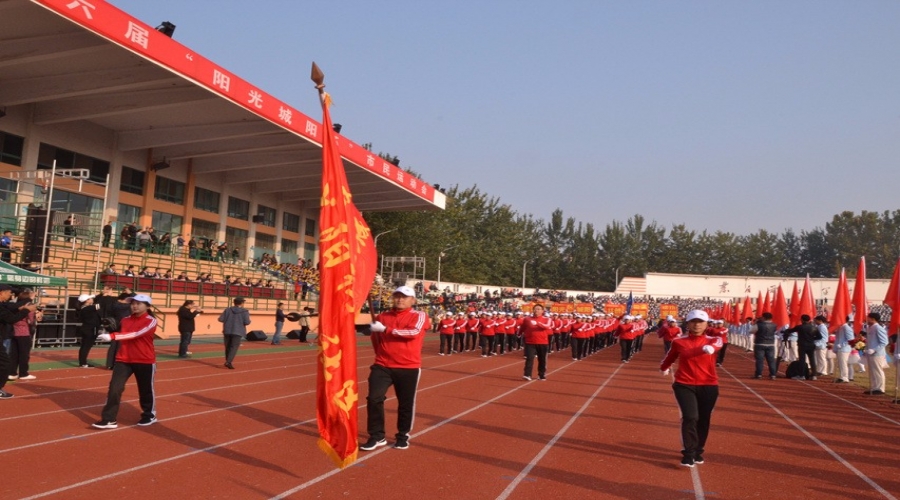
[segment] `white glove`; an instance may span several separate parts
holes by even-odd
[[[103,342],[107,342],[111,341],[111,335],[107,333],[102,333],[97,336],[97,340]]]
[[[706,353],[711,355],[715,353],[713,346],[709,345],[704,345],[702,348],[702,350]]]
[[[865,352],[866,355],[871,355],[875,354],[875,350],[873,349],[866,349]]]
[[[666,370],[661,370],[661,374],[664,376],[668,376],[670,373],[670,369],[664,369]]]
[[[370,331],[378,333],[379,332],[384,332],[387,328],[379,321],[370,324]]]

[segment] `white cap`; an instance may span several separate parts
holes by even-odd
[[[642,319],[642,315],[640,314],[638,314],[634,317],[637,319]]]
[[[636,319],[633,316],[629,315],[625,315],[623,318],[623,320],[631,320]]]
[[[666,321],[672,322],[670,321],[675,321],[675,318],[671,315],[667,315],[666,317]]]
[[[717,324],[724,324],[724,320],[719,319],[714,321]]]
[[[525,313],[522,311],[518,311],[514,314],[518,315],[522,315]]]
[[[78,301],[82,303],[86,301],[95,297],[94,295],[87,294],[83,294],[78,297]]]
[[[148,304],[152,304],[152,300],[150,299],[152,298],[147,295],[143,294],[138,294],[131,297],[129,297],[125,300],[129,303],[134,301],[143,302]]]
[[[701,310],[693,310],[688,313],[686,320],[689,321],[697,319],[704,321],[709,321],[708,315],[705,311]]]
[[[407,286],[401,286],[394,290],[393,294],[399,293],[406,296],[411,297],[415,297],[415,293],[412,288],[411,288]]]

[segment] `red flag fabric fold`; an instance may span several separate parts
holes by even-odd
[[[318,446],[342,469],[357,459],[359,393],[357,367],[355,317],[368,295],[376,272],[376,254],[370,230],[353,203],[328,108],[327,94],[323,94],[323,146],[322,194],[320,208],[320,262],[319,345],[317,379],[317,418],[320,437]]]
[[[850,308],[851,302],[847,283],[845,270],[842,269],[839,279],[830,318],[829,332],[834,333],[845,323],[846,318],[850,313]]]
[[[778,285],[772,309],[773,321],[779,328],[790,324],[790,317],[788,311],[784,293],[781,285]]]
[[[798,287],[796,280],[794,284],[790,301],[789,309],[790,315],[789,325],[792,327],[797,326],[800,322],[800,299]]]
[[[808,315],[812,320],[816,315],[816,308],[814,302],[809,275],[807,275],[802,293],[800,299],[799,316]]]
[[[852,302],[854,311],[853,328],[854,332],[858,332],[862,329],[869,311],[865,288],[866,273],[865,260],[864,256],[860,258],[859,267],[857,273]]]
[[[888,334],[892,335],[896,333],[900,327],[900,259],[898,259],[890,284],[884,299],[884,304],[889,306],[892,310]]]

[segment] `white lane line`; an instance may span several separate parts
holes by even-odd
[[[691,476],[696,500],[705,500],[705,495],[703,487],[700,478],[698,467],[695,465],[691,470]]]
[[[537,464],[550,450],[575,422],[615,376],[624,365],[620,363],[609,376],[585,402],[581,407],[540,451],[520,472],[502,492],[497,497],[498,500],[505,500],[529,474]]]
[[[839,455],[824,443],[813,435],[800,425],[771,403],[764,397],[751,388],[731,373],[726,371],[735,381],[757,397],[778,414],[843,465],[872,487],[886,498],[893,500],[898,499],[879,485]]]
[[[27,497],[21,500],[31,500],[53,495],[80,487],[96,483],[126,474],[202,453],[208,452],[259,437],[265,436],[276,432],[316,422],[316,418],[272,429],[226,442],[148,463],[93,478]],[[424,391],[432,389],[509,367],[520,363],[514,363],[440,383],[420,390]],[[330,473],[320,476],[321,480],[340,471],[340,469],[335,469]],[[378,453],[388,450],[384,448],[357,461],[361,461]],[[235,405],[227,409],[250,405]],[[441,422],[431,428],[436,428],[445,422]],[[416,436],[424,434],[427,430],[414,435]],[[285,398],[291,396],[283,396],[272,400]],[[106,434],[112,431],[106,431],[99,434]],[[204,413],[210,413],[217,410],[212,410]],[[360,405],[361,409],[367,405]],[[171,420],[182,417],[166,419]],[[396,399],[392,397],[386,400]]]
[[[806,381],[801,381],[806,385],[817,390],[840,400],[859,409],[871,414],[896,425],[900,426],[900,421],[894,420],[886,416],[855,403],[833,393],[819,387]]]
[[[450,417],[419,432],[412,434],[410,438],[416,438],[486,406],[502,398],[519,390],[533,382],[527,382],[486,401],[476,406]],[[343,471],[336,468],[293,488],[270,498],[270,500],[282,499],[309,487]],[[453,382],[460,381],[483,374],[488,373],[504,368],[512,366],[521,365],[521,361],[517,361],[492,370],[488,370],[474,374],[452,381]],[[372,452],[367,452],[365,456],[357,459],[356,463],[364,462],[390,449],[391,448],[385,447]],[[446,382],[438,385],[429,387],[429,389],[435,388],[442,385],[446,385],[451,382]],[[361,409],[367,405],[361,405]]]

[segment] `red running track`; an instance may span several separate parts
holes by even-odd
[[[838,499],[897,498],[900,484],[896,468],[900,411],[885,398],[861,396],[861,388],[824,381],[750,380],[754,363],[747,354],[730,352],[720,373],[721,389],[704,464],[691,469],[680,468],[679,413],[670,389],[671,381],[657,372],[662,346],[653,339],[629,364],[618,363],[618,345],[575,363],[565,352],[551,355],[548,382],[522,380],[522,351],[487,359],[468,353],[437,357],[436,338],[428,338],[410,449],[401,451],[385,448],[361,453],[358,463],[339,472],[316,447],[314,351],[303,349],[239,354],[233,371],[222,368],[220,358],[160,362],[156,383],[159,424],[143,428],[132,425],[139,419],[134,383],[128,384],[116,431],[90,429],[104,401],[109,371],[70,369],[35,372],[39,380],[9,384],[16,398],[0,402],[0,421],[5,427],[0,453],[6,465],[0,492],[1,498],[379,498],[530,499],[565,498],[688,499],[795,498]],[[360,348],[360,391],[365,395],[370,349]],[[388,401],[388,436],[393,435],[395,401]],[[360,429],[365,430],[365,399],[361,400]]]

